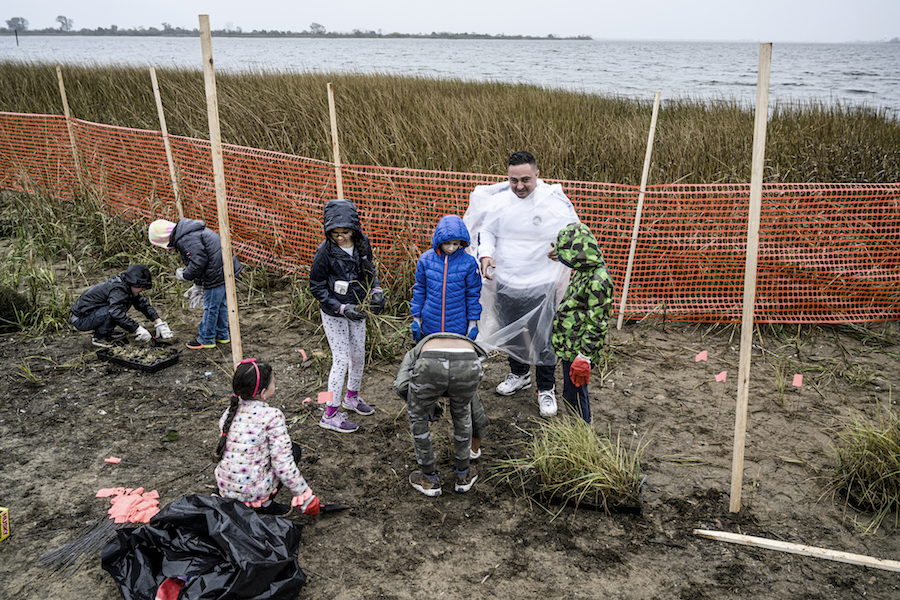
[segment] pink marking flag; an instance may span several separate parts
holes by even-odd
[[[723,371],[721,372],[715,376],[715,380],[718,382],[725,382],[726,380],[727,375],[727,371]]]
[[[695,356],[695,362],[706,361],[707,361],[708,355],[707,351],[704,350],[699,353]]]
[[[302,349],[297,349],[297,351],[301,354],[303,362],[307,360],[307,356],[304,350]]]
[[[113,456],[104,459],[106,463],[113,464],[117,464],[121,462],[121,458]]]
[[[793,383],[791,384],[795,387],[801,387],[802,385],[803,379],[803,375],[801,374],[795,374],[793,378]]]
[[[320,393],[319,391],[317,401],[319,404],[325,404],[332,400],[333,396],[333,392],[329,391],[325,391]]]

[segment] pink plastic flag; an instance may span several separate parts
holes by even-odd
[[[309,397],[308,397],[304,399],[301,404],[305,404],[312,401],[313,400]]]
[[[801,387],[802,385],[803,379],[803,375],[801,374],[795,374],[793,378],[793,383],[791,384],[795,387]]]
[[[333,392],[329,391],[325,391],[323,392],[319,392],[317,400],[319,404],[325,404],[332,400],[333,396]]]
[[[104,459],[106,463],[113,464],[117,464],[121,462],[121,458],[113,456]]]
[[[307,355],[303,349],[297,349],[297,351],[301,354],[303,362],[307,360]]]
[[[726,380],[727,375],[727,371],[723,371],[721,372],[715,376],[715,380],[718,382],[725,382]]]
[[[695,356],[695,362],[706,361],[707,361],[708,355],[707,351],[704,350],[699,353]]]

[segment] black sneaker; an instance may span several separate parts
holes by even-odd
[[[273,501],[267,506],[258,507],[253,509],[259,514],[262,514],[278,516],[284,516],[291,512],[293,506],[279,503]]]
[[[114,344],[112,340],[108,337],[103,336],[93,335],[91,341],[92,345],[102,348],[112,348]]]
[[[464,473],[456,473],[455,485],[454,488],[456,492],[461,493],[468,492],[474,484],[477,479],[477,470],[475,465],[470,464],[470,466]]]
[[[113,341],[121,340],[121,339],[125,338],[126,334],[124,331],[118,330],[114,330],[110,335],[110,339]]]
[[[429,476],[419,471],[417,471],[410,474],[409,479],[410,484],[418,491],[430,497],[436,497],[441,495],[441,483],[439,474]]]

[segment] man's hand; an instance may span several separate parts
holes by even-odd
[[[550,246],[551,244],[551,250],[547,253],[547,257],[551,260],[559,263],[559,259],[555,248],[555,243],[551,241]]]
[[[147,329],[140,325],[135,332],[137,342],[145,343],[150,341],[152,336]]]
[[[488,268],[497,268],[492,257],[487,256],[480,259],[481,273],[482,277],[492,281],[492,277],[488,273]]]
[[[155,326],[157,337],[164,339],[170,339],[174,336],[170,328],[166,322],[158,322]]]

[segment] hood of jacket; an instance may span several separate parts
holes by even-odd
[[[168,247],[171,248],[176,248],[176,241],[190,233],[202,230],[206,227],[205,222],[201,220],[182,218],[176,225],[170,236]]]
[[[361,233],[361,225],[356,206],[353,202],[345,199],[335,199],[327,202],[324,208],[323,217],[323,223],[324,231],[327,237],[330,231],[337,228],[344,228],[352,230],[357,234]],[[359,237],[355,234],[354,238]]]
[[[440,245],[449,241],[455,240],[459,240],[463,242],[463,247],[469,246],[470,240],[470,236],[467,228],[462,218],[456,215],[446,215],[441,218],[434,231],[432,241],[432,247],[437,254],[441,257]]]
[[[575,270],[592,270],[605,264],[603,256],[596,238],[588,227],[582,223],[570,223],[559,232],[555,248],[560,262]]]
[[[122,276],[124,281],[128,286],[148,289],[152,289],[152,278],[148,266],[137,264],[129,266]]]

